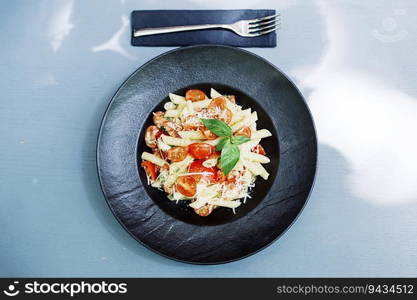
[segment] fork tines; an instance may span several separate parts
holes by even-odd
[[[248,33],[253,36],[262,35],[272,32],[279,28],[281,24],[280,21],[280,15],[278,14],[274,14],[276,15],[272,15],[252,20],[248,23],[249,27],[248,26],[249,31]]]

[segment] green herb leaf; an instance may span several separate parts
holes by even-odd
[[[219,120],[213,119],[201,119],[201,121],[204,125],[206,127],[212,132],[218,136],[223,137],[228,137],[232,135],[232,129],[224,122]]]
[[[235,166],[239,160],[240,156],[240,151],[238,147],[230,142],[229,138],[224,145],[222,150],[221,153],[220,162],[221,168],[224,174],[227,175]]]
[[[231,138],[231,143],[237,145],[239,145],[247,142],[251,139],[245,136],[234,136],[232,137]]]
[[[216,150],[219,151],[221,151],[223,148],[225,144],[225,143],[229,141],[230,143],[230,138],[228,137],[224,137],[226,138],[222,138],[216,146]]]

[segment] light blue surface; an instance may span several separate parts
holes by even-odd
[[[416,140],[417,118],[417,38],[417,3],[413,1],[321,1],[229,1],[221,7],[213,1],[202,0],[176,1],[10,1],[2,0],[0,14],[0,137],[0,204],[0,276],[110,276],[163,277],[212,276],[216,277],[327,276],[417,276],[417,149]],[[133,9],[185,8],[196,9],[245,8],[275,8],[281,11],[283,18],[278,47],[273,49],[250,49],[279,67],[295,81],[305,95],[316,121],[319,139],[319,165],[315,188],[302,214],[281,239],[265,250],[249,258],[229,264],[216,266],[197,266],[180,263],[158,256],[137,243],[121,228],[107,207],[98,184],[95,161],[96,136],[102,116],[110,98],[126,77],[142,64],[171,48],[130,48],[128,17]]]

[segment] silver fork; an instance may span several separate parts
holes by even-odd
[[[267,34],[274,31],[279,28],[280,24],[280,14],[275,14],[261,18],[246,20],[241,20],[231,24],[210,24],[194,25],[176,26],[168,27],[150,28],[134,29],[134,37],[138,37],[143,36],[160,34],[177,32],[186,31],[198,30],[211,29],[221,28],[230,30],[239,35],[245,37],[254,37],[262,35]]]

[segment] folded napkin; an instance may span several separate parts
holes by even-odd
[[[267,9],[262,9],[258,10],[155,10],[133,11],[131,16],[132,30],[132,40],[131,42],[133,46],[179,46],[201,44],[219,44],[242,47],[276,47],[276,33],[274,32],[261,36],[248,38],[242,37],[228,30],[222,29],[213,29],[172,33],[138,37],[133,37],[133,29],[138,28],[159,27],[202,24],[229,23],[244,19],[251,19],[263,17],[275,14],[275,10]]]

